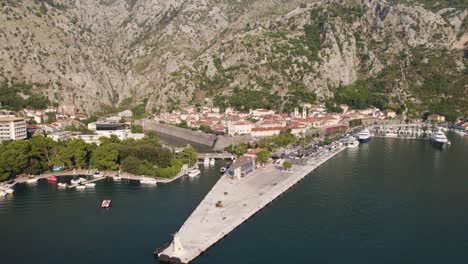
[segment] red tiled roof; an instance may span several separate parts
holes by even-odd
[[[232,170],[234,170],[247,164],[253,161],[253,159],[252,157],[248,157],[243,155],[243,156],[238,157],[234,162],[232,166]]]
[[[249,156],[257,156],[255,155],[262,151],[264,150],[261,148],[256,148],[254,149],[253,149],[244,154],[244,155]]]

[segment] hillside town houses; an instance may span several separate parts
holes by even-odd
[[[345,105],[341,105],[342,113],[331,113],[322,105],[315,105],[305,104],[300,108],[296,108],[290,113],[279,113],[269,109],[252,109],[247,112],[237,111],[229,107],[223,110],[216,106],[199,108],[189,107],[159,114],[153,117],[157,122],[175,125],[185,123],[189,128],[198,129],[202,126],[209,126],[213,134],[242,135],[250,135],[255,138],[270,136],[279,134],[283,131],[288,131],[296,136],[304,135],[314,129],[319,129],[326,131],[347,130],[349,126],[349,121],[359,119],[365,124],[371,124],[379,120],[397,118],[395,111],[372,108],[361,110],[353,110]],[[145,135],[132,133],[130,127],[132,122],[133,114],[131,110],[126,110],[119,112],[112,116],[100,118],[95,122],[83,122],[88,119],[88,115],[77,112],[72,105],[55,107],[41,110],[28,107],[17,111],[0,109],[0,116],[1,140],[15,140],[25,138],[35,134],[47,135],[57,141],[73,138],[79,138],[88,143],[99,143],[99,138],[115,135],[122,140],[130,138],[139,139]],[[443,116],[433,114],[428,116],[428,121],[435,122],[445,121]],[[85,133],[77,131],[66,131],[71,127],[84,127],[88,128]],[[468,129],[467,121],[457,122],[457,128],[463,130]]]
[[[304,135],[308,130],[316,128],[328,128],[338,126],[348,126],[349,120],[358,119],[376,120],[388,118],[395,118],[397,114],[392,110],[381,111],[377,108],[373,108],[362,110],[350,110],[346,105],[342,105],[343,113],[327,113],[325,106],[314,106],[309,104],[304,106],[300,109],[296,107],[292,113],[277,113],[273,110],[263,109],[254,109],[247,112],[240,112],[228,107],[223,113],[219,107],[203,107],[197,112],[193,107],[189,107],[167,113],[162,113],[153,118],[162,123],[178,125],[184,122],[191,128],[198,129],[202,125],[206,125],[210,127],[214,133],[233,135],[250,135],[254,137],[264,137],[278,134],[282,131],[289,131],[295,135]]]
[[[100,137],[109,137],[114,135],[122,140],[130,138],[141,139],[145,135],[142,133],[132,133],[130,129],[131,121],[133,114],[131,110],[127,110],[117,113],[116,115],[100,119],[87,125],[88,130],[84,133],[77,131],[70,131],[70,128],[78,128],[84,126],[83,121],[89,118],[87,114],[76,112],[74,106],[60,106],[56,108],[49,108],[41,110],[28,107],[17,111],[13,111],[0,109],[0,140],[13,140],[24,139],[33,135],[46,135],[56,141],[61,141],[76,138],[81,139],[88,143],[93,143],[100,144]]]

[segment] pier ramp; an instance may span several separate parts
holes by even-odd
[[[222,176],[174,236],[172,243],[161,252],[157,252],[160,261],[172,263],[188,263],[197,257],[275,199],[320,165],[344,149],[342,147],[329,152],[315,160],[310,160],[304,165],[296,165],[291,172],[283,171],[280,166],[273,164],[257,170],[241,179],[232,179],[226,175]]]

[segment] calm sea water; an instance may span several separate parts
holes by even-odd
[[[442,151],[433,148],[428,142],[390,139],[375,139],[369,144],[346,150],[322,166],[193,262],[198,264],[227,263],[456,263],[468,263],[468,137],[452,136],[452,146]],[[94,191],[61,190],[43,181],[35,186],[20,186],[13,197],[0,200],[0,258],[2,263],[157,263],[152,256],[153,249],[170,239],[171,233],[177,230],[209,190],[219,177],[219,168],[222,164],[218,163],[215,167],[204,169],[199,179],[183,178],[171,184],[154,187],[146,187],[136,183],[104,181],[98,183]],[[107,211],[98,207],[103,198],[113,199],[113,207]]]

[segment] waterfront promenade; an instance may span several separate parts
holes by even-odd
[[[222,176],[174,236],[172,243],[160,253],[155,251],[161,261],[173,263],[188,263],[201,254],[275,199],[319,166],[346,148],[340,147],[323,154],[319,157],[308,160],[305,165],[295,165],[292,171],[283,171],[281,165],[271,164],[259,169],[243,178],[234,180],[226,175]]]

